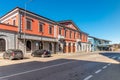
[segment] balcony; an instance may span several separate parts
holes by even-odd
[[[64,36],[60,35],[58,35],[58,39],[60,40],[63,40],[64,38]]]

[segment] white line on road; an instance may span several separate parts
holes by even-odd
[[[84,79],[84,80],[88,80],[93,77],[93,75],[89,75],[89,76]]]
[[[120,60],[120,57],[117,58]]]
[[[102,71],[102,69],[100,69],[95,72],[96,74]]]
[[[109,56],[109,58],[112,58],[112,56]]]
[[[106,65],[110,66],[112,64],[110,63]]]
[[[107,66],[104,66],[103,69],[107,68]]]
[[[29,73],[42,70],[50,68],[59,66],[71,63],[75,62],[77,61],[69,61],[71,62],[66,62],[59,64],[48,66],[36,69],[23,72],[19,73],[13,74],[6,76],[0,77],[0,79],[2,79],[10,77],[16,76]]]
[[[9,80],[7,79],[0,79],[1,80]]]
[[[117,57],[115,56],[111,58],[115,59]]]

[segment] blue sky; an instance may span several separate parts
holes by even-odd
[[[38,14],[46,17],[56,21],[67,20],[72,20],[78,25],[80,29],[92,36],[104,39],[111,40],[113,44],[114,43],[120,43],[120,0],[32,0],[32,2],[29,2],[27,5],[27,10],[29,10]],[[4,0],[0,2],[0,16],[4,15],[4,14],[17,6],[24,8],[25,1],[26,2],[30,0]]]

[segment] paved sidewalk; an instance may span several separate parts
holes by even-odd
[[[52,54],[53,57],[58,57],[58,56],[62,57],[63,55],[63,57],[76,55],[83,56],[81,55],[93,54],[102,52],[104,51],[95,51],[93,52],[83,52],[71,53],[62,53]],[[30,57],[31,59],[31,53],[27,53],[26,52],[25,57]],[[0,52],[0,60],[3,56],[3,53],[5,52]]]
[[[81,57],[84,57],[84,55],[91,54],[93,54],[93,52],[91,53],[71,53],[67,54],[69,53],[62,54],[64,53],[60,54],[52,54],[52,57],[45,58],[37,57],[32,57],[30,53],[29,53],[25,55],[23,60],[12,60],[12,61],[7,59],[3,59],[2,55],[4,54],[2,53],[0,53],[0,66],[3,66],[17,64],[24,63],[36,61],[41,62],[46,62],[59,59],[65,59],[63,58],[68,59],[69,59],[75,56],[77,55]],[[94,51],[94,53],[95,53],[95,52]],[[71,57],[71,56],[72,56],[72,57]]]
[[[101,52],[104,52],[102,51],[97,51],[93,52],[83,52],[71,53],[61,53],[51,54],[52,57],[59,57],[63,58],[61,57],[74,56],[75,55],[76,57],[76,55],[81,56],[87,55],[90,54],[97,54]],[[24,56],[29,57],[31,57],[31,55],[32,54],[28,53]]]
[[[64,53],[59,54],[61,53],[57,54],[52,54],[52,57],[43,58],[39,57],[32,57],[30,53],[28,53],[25,55],[23,60],[13,60],[3,59],[2,55],[4,54],[0,53],[0,66],[12,65],[17,64],[25,63],[37,61],[38,62],[46,62],[60,59],[72,59],[77,56],[78,56],[82,59],[96,56],[96,54],[97,56],[99,52],[90,52],[88,53],[83,52],[79,53],[68,53],[62,54]],[[90,56],[87,56],[88,55]]]
[[[61,53],[57,54],[52,54],[52,57],[43,58],[41,57],[32,57],[30,53],[28,53],[25,55],[23,60],[13,60],[3,59],[2,54],[1,52],[0,55],[0,66],[5,66],[9,65],[22,64],[20,63],[24,64],[22,63],[36,62],[47,62],[61,59],[77,59],[75,57],[79,56],[78,57],[79,59],[84,60],[89,59],[95,57],[99,55],[99,56],[101,55],[97,54],[101,52],[90,52],[88,53],[83,52],[79,53],[68,53],[62,54],[64,53],[59,54]]]

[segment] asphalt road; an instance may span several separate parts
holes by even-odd
[[[74,55],[72,58],[72,56],[65,58],[59,58],[55,60],[47,62],[43,62],[35,61],[18,64],[11,65],[7,66],[4,66],[0,67],[0,80],[120,80],[120,63],[119,65],[120,59],[120,53],[114,53],[110,52],[112,53],[102,53],[98,55],[94,54],[94,55],[89,54],[84,56],[85,59],[82,59],[82,56]]]

